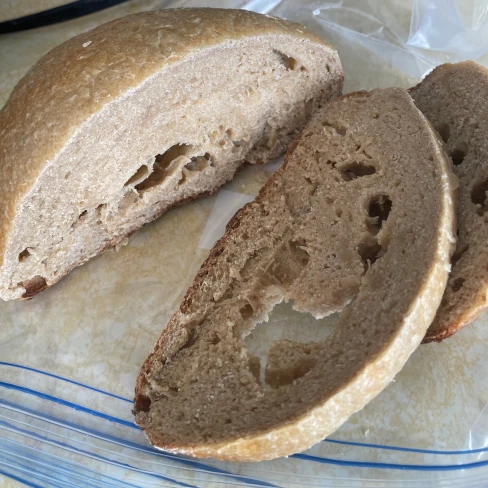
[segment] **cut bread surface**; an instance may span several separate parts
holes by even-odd
[[[419,84],[409,91],[417,106],[425,115],[444,139],[453,164],[453,170],[459,180],[459,196],[457,212],[457,247],[452,259],[452,269],[443,299],[435,319],[427,332],[424,342],[440,341],[450,336],[478,317],[487,304],[488,282],[488,209],[487,193],[488,189],[488,122],[486,115],[488,108],[488,70],[472,61],[440,65]]]
[[[287,154],[282,168],[269,180],[256,199],[238,212],[198,273],[179,310],[175,313],[143,367],[137,382],[134,414],[154,446],[190,455],[244,461],[271,459],[306,449],[336,430],[346,419],[376,396],[394,377],[423,338],[441,300],[449,270],[449,262],[454,241],[454,222],[452,177],[442,143],[404,89],[388,89],[357,93],[336,99],[317,112]],[[284,300],[292,301],[294,309],[321,317],[342,309],[335,331],[323,341],[307,343],[284,340],[271,344],[264,376],[260,370],[260,361],[244,347],[244,338],[257,326],[262,327],[274,305]]]
[[[245,11],[213,9],[169,9],[137,14],[118,19],[68,41],[44,56],[18,84],[0,115],[0,160],[4,190],[0,196],[3,217],[0,238],[0,297],[4,299],[30,298],[103,250],[126,241],[127,236],[174,205],[213,192],[230,179],[243,162],[261,163],[281,155],[318,106],[341,93],[343,75],[337,51],[300,25]]]

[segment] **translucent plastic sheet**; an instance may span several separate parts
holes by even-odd
[[[444,343],[420,346],[392,384],[329,438],[302,454],[270,462],[245,464],[195,460],[154,451],[132,421],[131,400],[138,370],[213,244],[234,212],[254,197],[281,161],[245,169],[218,193],[172,210],[134,235],[129,245],[117,252],[109,252],[79,268],[55,286],[27,303],[0,303],[0,472],[28,480],[36,486],[274,486],[286,487],[311,486],[357,487],[486,486],[488,470],[488,313]],[[439,63],[471,58],[485,64],[488,51],[486,2],[479,0],[465,2],[450,0],[350,0],[332,1],[266,0],[209,2],[185,0],[161,2],[160,7],[203,6],[246,8],[304,23],[338,48],[345,71],[345,91],[391,86],[411,86]],[[257,328],[252,338],[256,347],[297,332],[306,337],[333,326],[333,320],[317,321],[282,304],[272,312],[269,324]]]
[[[391,1],[373,0],[351,0],[299,2],[284,0],[272,12],[286,18],[299,19],[334,43],[341,53],[346,68],[353,80],[346,87],[354,89],[359,87],[390,86],[397,78],[397,83],[408,85],[411,81],[421,78],[438,64],[468,59],[480,60],[488,53],[488,5],[485,0],[464,1],[460,0],[395,0]]]

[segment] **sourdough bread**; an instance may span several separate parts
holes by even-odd
[[[488,204],[487,196],[488,186],[488,121],[486,115],[488,111],[488,70],[472,61],[467,61],[456,64],[445,64],[438,67],[419,84],[410,90],[415,103],[438,131],[444,140],[453,163],[453,169],[459,180],[459,197],[457,211],[457,247],[452,259],[452,269],[444,296],[434,321],[427,332],[424,342],[440,341],[450,336],[476,318],[487,305],[488,281]]]
[[[157,448],[198,456],[244,461],[270,459],[304,450],[334,431],[352,414],[362,408],[390,382],[422,340],[440,302],[445,287],[454,240],[454,216],[450,166],[441,141],[405,91],[397,88],[352,94],[335,100],[316,113],[286,156],[284,165],[268,182],[255,200],[243,208],[229,223],[224,237],[215,245],[178,310],[167,325],[137,379],[134,414],[137,422]],[[246,350],[243,339],[281,300],[291,300],[295,309],[319,317],[343,309],[334,332],[323,341],[304,344],[287,340],[274,343],[270,348],[264,375],[260,375],[260,361]]]
[[[319,105],[341,93],[343,75],[337,51],[300,25],[247,11],[214,9],[170,9],[131,15],[106,24],[63,43],[41,59],[18,84],[0,115],[1,222],[0,241],[0,297],[4,299],[28,298],[62,278],[66,273],[109,247],[123,243],[128,235],[176,204],[212,192],[231,178],[244,161],[251,163],[265,162],[281,154]]]

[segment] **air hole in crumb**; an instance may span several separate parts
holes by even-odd
[[[308,253],[304,248],[306,246],[306,242],[303,240],[299,240],[295,241],[289,241],[289,247],[292,257],[298,262],[305,266],[307,265],[310,259],[310,255]]]
[[[456,146],[452,151],[450,154],[452,161],[455,166],[458,166],[463,163],[468,151],[468,146],[465,142],[461,142],[456,145]]]
[[[457,292],[461,289],[464,284],[465,280],[464,278],[457,278],[453,283],[451,288],[453,292]]]
[[[97,219],[97,223],[101,223],[102,211],[106,206],[107,205],[102,203],[95,208],[95,214],[98,220]]]
[[[195,329],[194,327],[191,331],[187,332],[188,336],[187,339],[185,343],[180,349],[185,349],[190,347],[194,345],[198,337]]]
[[[183,171],[180,178],[179,182],[178,180],[178,185],[181,185],[185,183],[186,179],[186,175]]]
[[[185,168],[189,170],[190,171],[195,171],[200,172],[206,169],[207,167],[212,165],[209,153],[205,153],[205,155],[204,156],[200,156],[192,157],[189,163],[185,165]]]
[[[344,181],[351,181],[360,177],[367,176],[374,174],[376,170],[374,166],[369,165],[359,162],[353,162],[341,168],[341,175]]]
[[[461,258],[467,251],[469,249],[469,245],[467,244],[462,248],[458,250],[457,248],[451,259],[451,264],[453,268]]]
[[[366,272],[383,254],[383,250],[381,246],[376,239],[370,238],[366,239],[358,245],[358,252],[365,266]]]
[[[255,356],[251,355],[248,355],[248,364],[249,370],[250,372],[257,382],[260,382],[261,368],[261,362],[259,358]]]
[[[71,225],[71,229],[73,230],[77,229],[80,224],[85,220],[88,213],[88,210],[83,210],[78,217]]]
[[[253,316],[254,312],[253,308],[250,304],[246,304],[242,308],[241,307],[239,311],[243,320],[247,320]]]
[[[216,334],[215,334],[212,339],[211,342],[212,345],[218,345],[221,341],[220,337]]]
[[[329,123],[328,121],[323,121],[322,124],[323,127],[329,127],[335,130],[336,133],[341,136],[345,136],[347,131],[347,130],[344,126],[333,123]]]
[[[286,287],[291,285],[296,280],[310,260],[310,256],[305,249],[306,243],[302,240],[295,241],[291,240],[285,242],[281,245],[280,252],[276,257],[272,267],[270,267],[268,272],[272,279],[277,281],[282,285]]]
[[[148,169],[147,165],[142,165],[136,172],[124,185],[125,186],[131,185],[132,184],[137,183],[146,178],[149,173],[149,169]]]
[[[249,370],[257,381],[266,389],[274,388],[291,383],[308,373],[313,367],[317,359],[317,344],[326,340],[335,328],[339,314],[333,314],[321,319],[316,319],[312,316],[294,310],[291,302],[283,302],[276,305],[269,314],[266,326],[261,321],[252,332],[244,337],[243,344],[248,353],[249,363]]]
[[[46,280],[41,276],[37,275],[29,280],[19,283],[19,285],[23,287],[27,291],[21,297],[25,299],[30,299],[38,293],[47,288],[47,284]]]
[[[326,67],[327,72],[330,73],[331,72],[330,65],[327,64]]]
[[[297,62],[293,57],[289,57],[280,51],[275,49],[274,48],[273,53],[278,56],[279,60],[280,63],[288,70],[293,70],[296,68]]]
[[[311,357],[310,354],[304,354],[303,351],[301,357],[297,358],[292,358],[295,360],[289,362],[285,368],[274,369],[271,364],[266,370],[265,377],[266,384],[274,388],[278,388],[282,386],[290,385],[310,372],[316,363],[316,359]]]
[[[168,174],[169,167],[174,160],[182,156],[187,156],[189,152],[193,150],[193,146],[186,144],[176,144],[168,149],[165,153],[156,156],[152,173],[144,180],[136,185],[135,189],[140,192],[143,192],[160,184],[165,179]]]
[[[142,394],[137,396],[136,400],[135,409],[136,411],[145,412],[149,412],[151,404],[151,399],[147,396]]]
[[[371,199],[368,206],[368,215],[371,219],[367,221],[369,231],[374,235],[378,233],[381,229],[383,224],[388,218],[391,211],[392,206],[392,202],[390,198],[386,195],[378,195]]]
[[[447,143],[450,137],[450,126],[447,124],[441,124],[436,127],[435,128],[441,137],[444,142]]]
[[[329,205],[334,203],[335,201],[335,199],[331,197],[326,197],[325,199],[327,204],[329,204]]]
[[[18,260],[19,262],[23,262],[31,256],[31,254],[28,248],[25,248],[20,254],[19,252]]]
[[[486,202],[487,198],[488,186],[488,179],[475,185],[472,190],[471,195],[471,200],[477,207],[476,211],[478,215],[483,216],[487,209]]]

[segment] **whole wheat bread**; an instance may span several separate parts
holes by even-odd
[[[426,116],[444,139],[453,163],[453,169],[459,180],[459,197],[457,211],[457,247],[452,259],[452,269],[444,296],[434,321],[427,332],[424,342],[440,341],[450,336],[476,318],[487,305],[488,281],[488,204],[487,196],[488,186],[488,86],[488,70],[472,61],[467,61],[456,64],[445,64],[438,67],[419,84],[410,90],[416,105]]]
[[[246,11],[213,9],[171,9],[132,15],[106,24],[63,43],[41,59],[18,84],[0,115],[1,221],[0,242],[0,297],[4,299],[29,298],[63,277],[68,272],[109,247],[126,242],[127,236],[177,203],[214,191],[231,178],[244,161],[251,163],[267,161],[282,153],[319,105],[341,93],[343,75],[337,51],[300,25]]]
[[[447,279],[454,240],[453,190],[448,158],[437,135],[403,89],[384,89],[337,98],[317,113],[287,154],[284,165],[267,183],[256,199],[236,214],[198,273],[179,310],[175,313],[144,365],[137,381],[134,412],[136,420],[156,447],[196,456],[245,461],[270,459],[306,449],[338,428],[346,419],[376,396],[393,378],[422,339],[439,305]],[[243,339],[281,300],[291,300],[295,309],[319,317],[344,308],[334,332],[323,341],[304,344],[280,340],[270,346],[263,383],[260,379],[260,361],[246,350]]]

